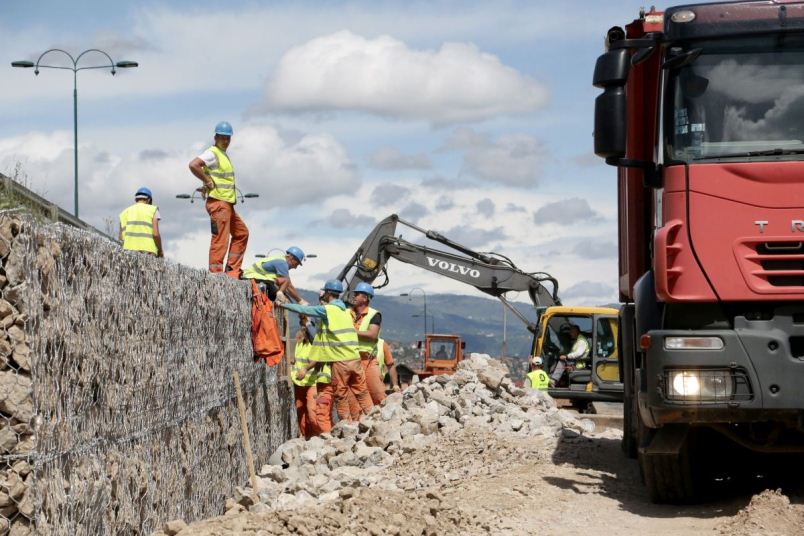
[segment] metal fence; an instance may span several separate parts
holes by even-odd
[[[92,232],[118,243],[117,237],[113,237],[78,218],[24,186],[10,177],[0,173],[0,198],[5,198],[13,200],[24,207],[34,215],[54,223],[62,223],[80,229]]]
[[[276,369],[253,363],[251,356],[249,287],[244,283],[121,249],[118,245],[93,233],[63,225],[42,225],[33,218],[13,212],[0,212],[0,290],[0,513],[0,529],[31,530],[38,534],[138,534],[156,529],[161,522],[175,518],[190,520],[222,513],[224,500],[247,475],[231,373],[236,370],[241,377],[255,456],[263,460],[292,433],[293,393]]]

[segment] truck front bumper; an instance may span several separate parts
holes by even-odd
[[[804,354],[800,349],[797,332],[804,338],[804,325],[794,326],[792,316],[769,320],[749,321],[740,318],[733,330],[654,330],[649,332],[650,344],[646,351],[644,367],[637,372],[638,398],[643,419],[648,426],[656,427],[668,423],[704,424],[779,421],[801,428],[804,421]],[[716,337],[724,343],[719,349],[668,348],[667,338]]]

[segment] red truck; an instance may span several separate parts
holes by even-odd
[[[684,502],[696,499],[712,466],[748,453],[800,455],[804,450],[804,1],[760,0],[687,5],[644,13],[628,25],[608,30],[605,53],[597,59],[592,83],[604,91],[595,99],[594,152],[618,171],[621,376],[624,380],[624,451],[638,457],[647,489],[655,502]]]

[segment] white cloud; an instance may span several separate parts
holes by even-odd
[[[330,197],[350,192],[359,187],[360,181],[344,148],[328,134],[305,134],[292,142],[285,141],[273,127],[266,125],[248,125],[239,129],[229,150],[238,179],[238,185],[243,192],[253,191],[261,195],[260,200],[250,200],[238,210],[260,207],[295,206],[318,203]],[[190,192],[200,184],[189,172],[187,163],[205,147],[201,143],[181,149],[137,147],[126,153],[113,153],[92,142],[79,145],[79,182],[80,214],[82,219],[101,227],[104,218],[115,217],[121,209],[131,202],[135,191],[140,185],[148,185],[154,192],[154,201],[162,207],[165,230],[177,237],[195,228],[206,218],[200,199],[193,203],[195,218],[166,218],[171,208],[186,210],[186,201],[175,200],[175,194]],[[72,212],[73,202],[72,136],[66,132],[34,133],[0,139],[0,170],[11,171],[19,161],[30,179],[32,189],[46,195],[49,199]]]
[[[476,207],[478,213],[488,218],[490,218],[494,215],[495,211],[495,205],[493,201],[489,198],[485,198],[477,202]]]
[[[372,192],[370,198],[372,205],[376,206],[383,207],[405,200],[410,194],[410,188],[396,184],[389,183],[385,184],[385,183],[375,187]]]
[[[364,228],[373,225],[376,221],[373,217],[369,216],[353,214],[347,208],[337,208],[327,218],[313,223],[318,224],[323,223],[337,229],[342,229],[351,227]]]
[[[618,255],[618,250],[617,245],[614,241],[608,240],[597,240],[583,239],[576,243],[572,248],[572,252],[579,257],[585,259],[594,259],[613,258]]]
[[[490,229],[485,229],[463,225],[454,227],[444,233],[447,238],[470,248],[479,248],[493,242],[504,240],[506,235],[502,227],[497,227]]]
[[[550,157],[548,150],[542,142],[531,136],[520,134],[507,134],[495,139],[469,128],[459,128],[454,131],[447,143],[446,148],[464,151],[463,172],[480,179],[512,186],[525,187],[532,187],[537,185],[542,173],[544,165]]]
[[[545,204],[536,210],[533,215],[533,221],[538,224],[547,223],[557,223],[563,225],[571,224],[578,221],[597,220],[602,217],[599,213],[593,210],[586,199],[574,197]]]
[[[480,51],[475,45],[467,43],[445,43],[437,50],[417,50],[388,35],[372,39],[344,30],[317,38],[290,49],[283,55],[266,86],[265,100],[255,111],[309,112],[339,110],[357,110],[382,116],[429,121],[436,124],[484,120],[503,115],[519,114],[533,111],[544,105],[548,99],[546,87],[502,63],[496,56]]]
[[[560,290],[559,294],[563,302],[569,303],[589,305],[601,305],[618,301],[616,291],[612,285],[600,282],[585,280],[577,283],[564,290]]]
[[[370,156],[369,163],[374,168],[384,170],[402,170],[411,169],[416,170],[429,169],[433,166],[430,158],[425,154],[421,153],[411,154],[405,154],[395,148],[389,147],[385,147],[377,150]]]

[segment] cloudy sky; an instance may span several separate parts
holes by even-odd
[[[251,230],[247,263],[258,253],[296,245],[317,256],[292,274],[298,287],[315,288],[344,264],[376,222],[393,212],[475,249],[504,253],[526,271],[547,271],[559,279],[565,304],[595,304],[616,301],[616,192],[614,171],[592,155],[593,88],[589,80],[607,28],[635,18],[641,1],[338,2],[80,1],[49,1],[0,3],[0,71],[4,97],[0,103],[0,171],[11,175],[19,164],[31,188],[73,212],[71,72],[10,68],[11,60],[33,60],[54,46],[75,53],[95,47],[108,52],[114,60],[137,60],[141,66],[111,76],[106,69],[79,72],[80,217],[101,228],[129,203],[140,184],[153,188],[160,211],[167,258],[205,268],[210,226],[202,203],[177,200],[176,196],[199,186],[186,164],[210,144],[215,123],[228,119],[235,131],[230,151],[241,190],[261,195],[237,207]],[[386,293],[401,293],[417,286],[431,292],[473,294],[472,288],[393,261]],[[103,56],[88,53],[79,65],[101,65]],[[50,52],[43,62],[61,65],[62,57]]]

